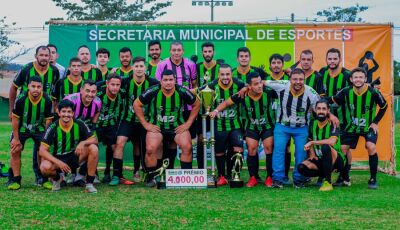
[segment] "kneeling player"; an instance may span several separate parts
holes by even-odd
[[[337,170],[338,172],[343,171],[346,160],[345,155],[342,153],[339,136],[339,129],[334,127],[331,124],[328,118],[329,109],[328,102],[324,99],[317,102],[315,107],[315,111],[317,115],[316,119],[312,121],[309,127],[309,142],[304,147],[305,150],[309,152],[309,158],[298,165],[298,171],[303,175],[307,177],[315,177],[317,176],[324,179],[323,183],[319,190],[322,191],[329,191],[333,189],[331,181],[331,174],[333,170]]]
[[[151,87],[134,102],[134,110],[139,121],[147,131],[146,138],[146,149],[145,162],[149,172],[155,171],[157,164],[157,159],[161,159],[163,147],[163,139],[173,144],[177,144],[181,148],[182,152],[180,157],[181,169],[192,169],[192,150],[191,137],[189,129],[196,118],[200,108],[199,99],[187,89],[176,84],[176,80],[174,74],[171,70],[166,70],[162,73],[160,84]],[[186,123],[183,117],[183,107],[186,105],[192,105],[192,109]],[[150,111],[150,120],[146,121],[143,110],[144,105],[149,105]],[[154,181],[150,173],[147,182],[147,186],[154,186]]]
[[[260,139],[262,140],[266,157],[266,164],[267,176],[264,184],[268,187],[272,187],[272,159],[273,137],[273,129],[275,120],[273,115],[272,106],[272,102],[277,96],[275,92],[264,87],[259,72],[252,72],[247,75],[247,80],[249,90],[248,95],[243,98],[240,97],[239,94],[235,94],[218,106],[216,110],[222,112],[227,107],[236,104],[241,104],[244,114],[241,115],[245,118],[245,134],[248,151],[248,157],[247,159],[250,178],[246,186],[249,187],[255,187],[258,183],[256,176],[258,173],[258,161],[257,152]]]
[[[86,179],[86,192],[92,193],[96,193],[97,191],[93,184],[95,178],[95,174],[98,162],[98,154],[97,139],[91,130],[82,121],[73,118],[74,114],[74,104],[68,100],[62,100],[58,106],[58,114],[60,118],[49,126],[49,127],[46,131],[40,146],[39,154],[42,159],[40,167],[42,174],[53,179],[53,186],[52,190],[56,191],[60,190],[60,184],[62,179],[59,173],[71,173],[78,167],[80,162],[88,161],[88,175]]]

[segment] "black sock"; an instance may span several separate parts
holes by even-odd
[[[258,157],[256,156],[252,156],[248,155],[247,158],[247,164],[250,177],[255,176],[256,174],[256,165],[258,161]]]
[[[255,156],[256,158],[254,172],[254,176],[257,178],[261,177],[259,175],[259,158],[258,151]]]
[[[12,180],[14,176],[13,171],[11,167],[9,167],[8,174],[8,180],[11,181],[12,181]]]
[[[344,168],[343,172],[342,176],[343,174],[343,179],[347,181],[351,180],[350,179],[349,175],[351,168],[351,163],[350,165],[348,160],[347,159],[346,164]]]
[[[113,157],[113,153],[112,148],[110,145],[107,145],[106,148],[106,165],[104,173],[105,175],[109,175],[110,173],[110,169]]]
[[[180,161],[181,167],[181,169],[192,169],[192,162],[186,162]]]
[[[89,176],[89,174],[86,178],[86,183],[89,184],[93,184],[95,177],[96,176]]]
[[[87,173],[87,162],[85,162],[80,166],[79,170],[79,174],[83,175],[84,177]]]
[[[321,147],[322,155],[322,170],[325,180],[331,183],[332,162],[332,156],[331,149],[329,145],[324,145]]]
[[[225,176],[225,155],[221,155],[223,156],[216,156],[216,161],[218,173],[219,176]]]
[[[160,167],[156,166],[158,167],[147,167],[148,171],[148,173],[147,180],[149,181],[153,179],[154,179],[154,175],[157,174],[153,172],[155,171]]]
[[[113,158],[113,176],[116,176],[120,178],[122,177],[122,159]]]
[[[272,154],[266,154],[266,167],[267,177],[272,177]]]
[[[15,182],[19,184],[21,184],[21,178],[23,177],[19,176],[14,176],[12,180],[14,181],[12,182]]]
[[[56,171],[55,178],[54,176],[53,180],[58,181],[60,179],[60,175],[62,171],[59,169],[57,169]]]
[[[133,172],[135,173],[140,170],[140,162],[141,158],[140,160],[140,155],[138,156],[134,155],[133,157],[134,165],[134,170]]]
[[[174,169],[174,165],[177,154],[177,149],[173,149],[167,148],[166,151],[166,156],[169,160],[169,164],[168,169]]]
[[[204,167],[204,147],[202,143],[200,142],[198,142],[197,145],[197,161],[198,167],[199,169],[203,169]]]
[[[371,178],[372,179],[376,180],[376,176],[378,168],[378,156],[376,152],[374,155],[369,156],[369,163]]]
[[[285,154],[285,175],[287,178],[289,173],[291,161],[291,154],[288,150]]]

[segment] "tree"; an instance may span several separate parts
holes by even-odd
[[[396,61],[394,61],[393,66],[393,70],[394,86],[394,95],[400,95],[400,62]]]
[[[345,8],[343,8],[338,6],[334,6],[324,10],[316,12],[318,16],[320,16],[325,17],[328,22],[361,22],[363,21],[361,17],[358,17],[358,14],[370,8],[367,6],[360,6],[359,4],[355,4],[357,5]]]
[[[95,20],[118,21],[151,21],[167,13],[161,10],[171,5],[172,1],[158,2],[155,0],[135,0],[132,4],[128,4],[126,0],[82,0],[79,4],[72,0],[52,0],[56,5],[66,11],[69,20]]]

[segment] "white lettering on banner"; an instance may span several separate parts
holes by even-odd
[[[88,41],[134,41],[165,40],[198,41],[206,41],[210,40],[221,41],[242,41],[247,40],[270,41],[291,41],[303,39],[309,40],[328,41],[348,41],[353,39],[353,33],[351,29],[265,29],[231,29],[145,29],[98,29],[88,30]],[[249,35],[255,34],[254,38]]]

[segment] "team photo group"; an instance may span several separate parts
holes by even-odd
[[[325,52],[326,66],[317,71],[313,65],[315,58],[311,50],[302,50],[295,65],[284,69],[286,58],[281,53],[272,54],[263,67],[250,65],[253,50],[243,47],[237,49],[236,56],[237,63],[227,63],[222,59],[215,59],[215,45],[211,42],[202,42],[199,57],[185,58],[184,45],[179,41],[174,41],[167,47],[161,47],[161,41],[151,40],[147,47],[148,58],[134,55],[135,51],[122,46],[117,54],[103,48],[98,48],[94,55],[85,44],[76,49],[76,57],[71,57],[67,68],[57,63],[58,54],[56,45],[37,46],[34,61],[25,65],[13,80],[9,91],[10,106],[9,117],[12,124],[12,132],[10,140],[10,165],[7,189],[16,190],[21,189],[21,156],[27,139],[33,139],[32,167],[37,185],[55,192],[69,185],[84,187],[87,193],[97,193],[95,183],[103,183],[110,186],[143,184],[147,187],[157,187],[160,177],[160,170],[178,169],[207,168],[208,133],[211,133],[211,159],[216,164],[215,186],[225,186],[238,181],[245,160],[250,178],[245,183],[246,188],[261,184],[266,187],[280,189],[289,184],[298,189],[314,185],[310,179],[315,177],[320,191],[332,191],[334,186],[351,186],[352,149],[356,148],[359,138],[365,139],[365,154],[369,156],[370,179],[365,183],[369,189],[377,189],[378,155],[376,145],[379,134],[378,125],[388,106],[380,91],[379,82],[373,81],[368,67],[361,62],[358,66],[343,67],[341,50],[334,46]],[[105,149],[105,167],[98,170],[100,142]],[[122,167],[127,154],[133,157],[133,170]],[[119,56],[120,66],[107,66],[111,55]],[[259,157],[259,146],[263,147],[265,161]],[[291,180],[288,179],[293,155],[294,161]],[[162,60],[160,54],[169,52],[169,57]],[[367,51],[363,59],[374,59]],[[95,54],[96,64],[89,62]],[[130,141],[134,149],[125,148]],[[337,172],[337,178],[332,178],[333,172]],[[206,104],[205,97],[212,99]]]

